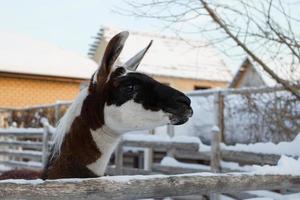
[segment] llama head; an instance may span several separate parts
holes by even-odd
[[[177,125],[185,123],[192,115],[192,110],[190,104],[190,99],[181,92],[159,82],[146,75],[135,71],[151,44],[152,40],[148,46],[127,62],[121,66],[114,65],[121,51],[128,36],[128,32],[121,32],[113,37],[109,42],[105,51],[102,61],[98,70],[92,77],[89,88],[89,94],[85,102],[87,106],[82,112],[82,114],[93,130],[104,125],[117,132],[122,133],[134,130],[149,129],[159,126],[169,124]]]

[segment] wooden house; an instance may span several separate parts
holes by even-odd
[[[0,32],[0,108],[18,108],[43,104],[50,104],[59,101],[64,101],[73,100],[80,90],[80,85],[90,78],[91,74],[96,70],[97,64],[88,58],[69,51],[64,50],[60,48],[50,44],[34,40],[19,34],[4,32]]]
[[[130,35],[126,42],[124,49],[118,60],[119,64],[125,63],[128,59],[148,44],[151,39],[153,43],[139,67],[138,70],[151,76],[155,79],[182,91],[189,91],[198,89],[221,88],[227,87],[232,78],[230,70],[225,64],[216,51],[207,41],[200,41],[176,38],[150,33],[130,31]],[[89,56],[98,63],[101,61],[105,48],[110,38],[121,30],[109,27],[102,27],[99,31],[89,51]]]

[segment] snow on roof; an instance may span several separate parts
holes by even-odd
[[[0,72],[20,73],[25,74],[39,75],[63,77],[85,79],[89,79],[97,68],[97,64],[90,59],[70,51],[64,50],[54,45],[43,42],[33,40],[33,39],[15,33],[0,31]]]
[[[230,81],[232,77],[231,73],[229,69],[218,55],[214,48],[206,42],[202,41],[188,40],[178,39],[180,38],[162,36],[157,34],[144,33],[140,32],[129,31],[130,33],[129,37],[126,42],[123,51],[120,56],[119,60],[122,64],[125,62],[148,44],[153,39],[153,43],[148,52],[145,56],[138,69],[138,71],[154,75],[170,76],[203,80],[222,81]],[[102,42],[107,42],[114,35],[121,31],[119,29],[107,27],[103,27],[98,33],[98,37],[90,50],[89,54],[91,57],[95,56],[95,52]]]
[[[299,63],[298,63],[291,65],[291,64],[287,62],[284,64],[274,60],[268,62],[268,65],[273,72],[275,72],[281,79],[286,80],[292,82],[299,82],[300,78],[300,68]],[[232,86],[236,84],[247,72],[245,72],[247,67],[253,67],[253,68],[257,74],[267,86],[274,86],[278,85],[278,84],[275,79],[272,78],[262,67],[257,64],[252,62],[250,59],[246,58],[245,60],[240,66],[233,78],[229,86]]]

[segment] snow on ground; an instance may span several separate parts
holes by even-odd
[[[221,148],[226,150],[243,151],[270,154],[277,154],[281,155],[286,154],[284,155],[299,156],[300,154],[300,134],[298,134],[294,139],[293,141],[289,142],[281,142],[277,144],[271,143],[272,142],[264,143],[244,144],[238,144],[231,146],[227,146],[223,144],[222,144]]]
[[[246,199],[249,200],[259,200],[263,199],[274,200],[299,200],[300,198],[300,193],[289,194],[285,194],[285,195],[270,191],[260,190],[256,190],[258,191],[248,191],[247,193],[253,194],[258,196],[260,198],[256,198]]]
[[[300,157],[299,159],[295,159],[290,157],[284,156],[282,156],[278,162],[279,163],[275,166],[266,165],[262,166],[255,165],[249,166],[251,165],[240,166],[236,163],[226,162],[222,161],[221,166],[228,169],[247,172],[254,174],[261,175],[271,174],[292,175],[300,175]],[[174,158],[166,156],[162,159],[161,164],[161,165],[166,166],[181,167],[183,168],[198,169],[210,171],[210,167],[205,165],[197,164],[193,164],[180,162],[178,161]]]
[[[164,166],[169,166],[178,167],[194,169],[206,170],[208,171],[210,170],[210,166],[206,165],[196,164],[185,163],[177,161],[176,159],[168,156],[167,156],[162,159],[160,164]]]
[[[278,162],[279,163],[275,166],[268,166],[270,165],[261,166],[253,165],[255,174],[262,174],[260,175],[269,174],[285,174],[296,175],[300,175],[300,158],[296,159],[289,157],[283,155]]]
[[[238,144],[229,146],[222,143],[221,145],[221,149],[226,150],[241,151],[257,153],[272,154],[284,155],[295,156],[300,156],[300,134],[298,134],[293,141],[289,142],[281,142],[277,144],[271,143],[272,142],[265,143],[243,144]],[[188,143],[199,143],[199,151],[203,152],[204,151],[210,151],[210,146],[203,144],[201,140],[197,137],[193,136],[175,135],[174,137],[170,137],[166,134],[154,135],[150,135],[146,133],[140,134],[133,132],[126,134],[123,137],[124,140],[139,141],[158,141],[156,142],[163,141],[177,142]]]

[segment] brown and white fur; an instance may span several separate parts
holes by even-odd
[[[99,68],[92,77],[88,88],[82,90],[59,123],[54,138],[54,145],[47,164],[44,169],[41,178],[46,179],[71,178],[82,178],[103,176],[111,155],[116,147],[122,135],[129,131],[146,129],[150,129],[159,126],[169,124],[177,125],[185,123],[192,114],[192,110],[190,106],[190,99],[181,92],[158,82],[145,74],[134,72],[150,46],[151,43],[144,49],[122,66],[115,66],[114,64],[120,53],[128,36],[128,32],[121,32],[112,38],[108,44]]]

